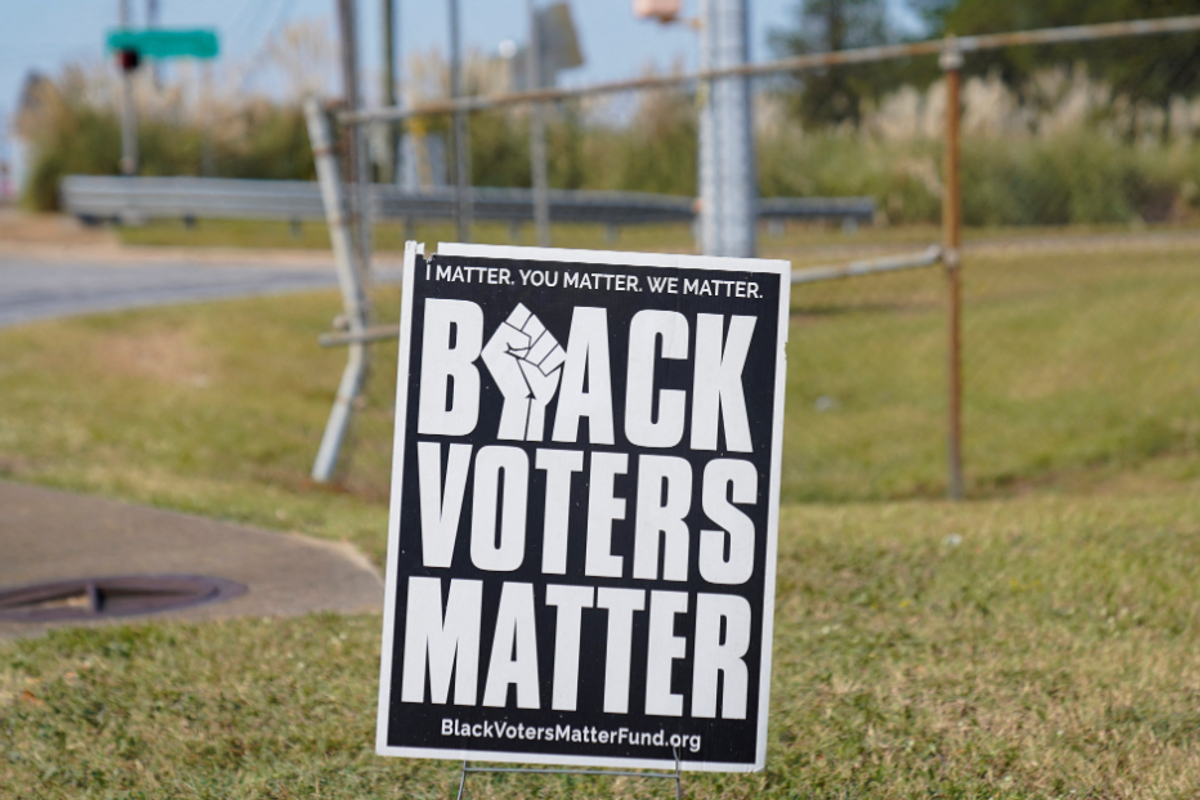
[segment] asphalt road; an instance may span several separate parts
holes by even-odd
[[[59,264],[8,257],[0,259],[0,328],[43,319],[141,307],[337,287],[333,269],[264,266],[161,264],[116,265],[95,263]]]

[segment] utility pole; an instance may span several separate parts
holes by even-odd
[[[460,242],[470,242],[472,213],[470,192],[471,180],[468,122],[467,113],[461,110],[454,113],[455,172],[455,214],[457,226],[457,237]],[[456,99],[464,95],[461,56],[459,14],[459,0],[449,0],[450,36],[450,73],[452,98]]]
[[[703,254],[719,256],[753,257],[756,249],[757,198],[753,141],[751,126],[749,78],[738,76],[706,81],[702,87],[703,101],[700,117],[700,237]],[[702,0],[701,70],[715,70],[739,66],[748,62],[748,35],[747,0]]]
[[[383,54],[383,106],[398,106],[397,82],[396,23],[396,0],[382,0]],[[387,122],[386,152],[381,180],[388,183],[398,183],[401,174],[399,148],[399,128],[397,122]]]
[[[133,176],[138,172],[138,153],[137,126],[134,95],[133,74],[136,64],[132,64],[125,55],[121,53],[122,87],[121,139],[122,153],[119,165],[122,175]],[[132,27],[132,19],[130,0],[119,0],[119,24],[121,29],[128,29]]]
[[[357,220],[357,244],[360,266],[364,275],[369,274],[370,234],[370,224],[367,191],[370,177],[368,156],[362,125],[349,125],[346,130],[346,149],[345,174],[347,183],[356,187],[352,194],[351,213]],[[343,92],[346,109],[352,112],[362,109],[362,100],[359,88],[359,63],[357,47],[357,17],[355,0],[338,0],[338,19],[342,46],[341,50],[343,81]]]
[[[146,29],[153,29],[158,27],[160,6],[158,0],[146,0]],[[161,65],[155,60],[150,67],[151,74],[153,78],[154,87],[157,90],[161,89],[162,83]]]
[[[202,113],[201,174],[205,177],[217,177],[217,170],[215,146],[212,133],[214,105],[212,98],[213,70],[211,61],[205,60],[201,66],[202,96]]]
[[[536,243],[540,247],[550,247],[550,221],[548,195],[547,157],[545,135],[545,126],[542,103],[534,102],[530,109],[530,150]],[[542,87],[542,48],[536,0],[527,0],[530,30],[529,37],[529,49],[526,60],[528,86],[532,92]]]
[[[356,111],[359,106],[357,73],[358,65],[356,42],[355,0],[337,0],[338,23],[339,27],[343,101],[347,111]],[[357,136],[348,135],[346,157],[343,168],[346,184],[351,183],[355,180],[357,148]],[[350,127],[346,130],[353,131],[355,127]]]

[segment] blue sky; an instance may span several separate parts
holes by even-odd
[[[53,75],[72,61],[100,62],[105,32],[116,25],[120,0],[0,0],[0,127],[16,107],[23,78],[32,69]],[[662,26],[633,18],[630,0],[570,0],[586,61],[585,66],[564,74],[560,82],[574,85],[636,76],[650,63],[667,70],[677,59],[694,66],[696,52],[695,37],[685,26]],[[225,62],[250,62],[273,30],[300,19],[323,19],[334,34],[334,0],[159,0],[161,27],[204,27],[217,29]],[[493,53],[504,39],[524,40],[526,29],[526,0],[460,0],[464,45]],[[446,0],[399,0],[401,54],[437,47],[447,51],[448,23]],[[751,56],[756,62],[772,57],[767,42],[770,29],[791,24],[797,0],[749,0],[752,31]],[[360,38],[364,67],[377,70],[382,44],[379,28],[380,0],[359,0]],[[900,26],[915,24],[901,0],[889,0],[892,18]],[[136,28],[144,22],[146,0],[131,0]],[[695,14],[700,0],[683,0],[686,13]],[[5,141],[0,132],[0,159],[5,156]]]

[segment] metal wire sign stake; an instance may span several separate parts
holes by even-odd
[[[674,780],[679,795],[683,770],[753,772],[765,768],[790,280],[787,261],[447,244],[429,256],[412,241],[405,250],[386,590],[376,750],[379,754],[461,761],[460,797],[471,773],[620,775]],[[538,767],[472,766],[471,762],[542,765]]]
[[[561,769],[477,766],[471,766],[469,761],[463,760],[459,788],[455,800],[462,800],[466,796],[467,775],[473,773],[498,773],[576,775],[616,777],[629,777],[643,779],[665,779],[674,781],[676,800],[682,800],[682,774],[678,749],[674,750],[675,762],[675,772],[638,772],[615,770]]]

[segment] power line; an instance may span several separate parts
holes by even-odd
[[[291,13],[295,4],[295,0],[284,0],[265,38],[264,43],[268,42],[280,31],[284,24],[290,19]]]
[[[275,0],[256,0],[252,3],[248,3],[243,6],[242,12],[230,26],[228,36],[231,41],[236,40],[240,41],[253,38],[253,31],[259,28],[259,23],[265,15],[269,4]]]
[[[258,49],[240,84],[239,91],[244,92],[248,90],[251,85],[261,72],[267,57],[270,43],[290,17],[296,0],[282,0],[271,26]]]

